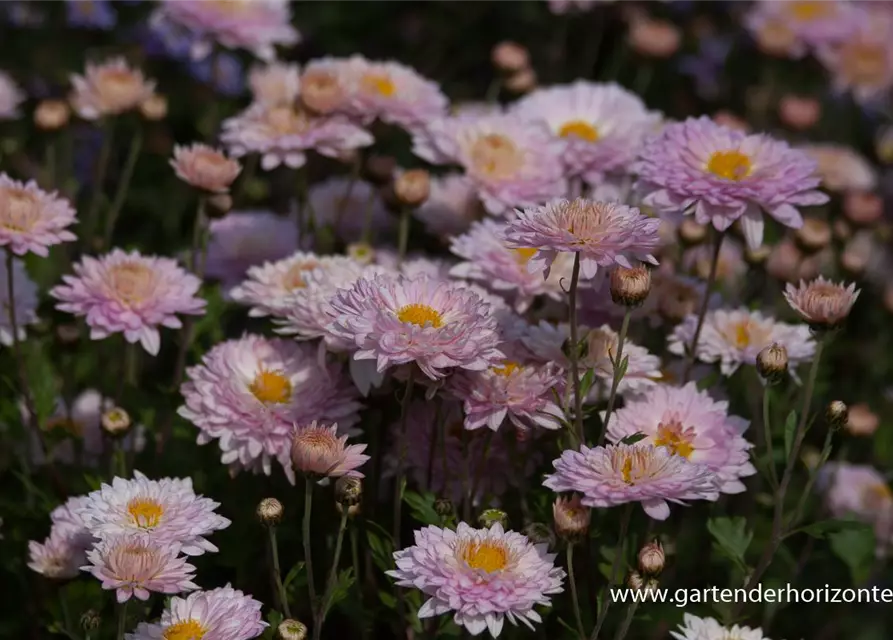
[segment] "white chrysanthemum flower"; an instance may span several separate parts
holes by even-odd
[[[671,636],[677,640],[771,640],[765,636],[760,628],[753,629],[746,627],[735,625],[731,627],[724,627],[716,620],[712,618],[700,618],[686,613],[678,631],[670,631]]]

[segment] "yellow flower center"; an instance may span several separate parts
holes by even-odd
[[[267,111],[266,116],[266,122],[270,129],[276,134],[282,135],[303,133],[308,127],[309,123],[309,119],[304,112],[291,106],[278,106]]]
[[[472,165],[478,172],[491,179],[507,179],[516,175],[523,166],[524,159],[521,152],[512,140],[503,135],[492,133],[480,137],[476,140],[471,148],[470,156]]]
[[[47,420],[44,426],[44,430],[49,432],[57,429],[75,437],[81,437],[83,434],[84,426],[81,422],[62,416]]]
[[[379,73],[370,73],[363,76],[361,83],[362,89],[367,93],[377,94],[384,97],[392,97],[396,92],[396,87],[393,81],[387,74]]]
[[[289,401],[293,390],[291,382],[281,372],[269,370],[262,368],[256,374],[254,379],[249,385],[249,389],[254,396],[261,402],[265,404],[282,404]]]
[[[400,322],[413,324],[422,327],[427,327],[440,328],[443,323],[442,315],[430,306],[423,304],[410,304],[400,308],[397,313],[397,317]]]
[[[537,253],[538,249],[532,248],[518,248],[513,250],[514,251],[517,262],[522,265],[526,265],[533,256]]]
[[[26,232],[32,229],[40,217],[40,208],[39,203],[35,195],[19,188],[9,188],[0,190],[0,227],[15,232]]]
[[[737,181],[742,180],[750,175],[752,171],[752,163],[749,157],[745,154],[737,150],[730,150],[726,151],[717,151],[711,154],[707,164],[706,171],[726,180]]]
[[[152,529],[158,526],[164,513],[164,508],[157,500],[150,498],[132,498],[127,505],[127,511],[131,518],[133,524],[138,527],[146,529]]]
[[[154,271],[147,265],[135,262],[124,262],[114,266],[110,269],[109,280],[111,287],[119,301],[129,305],[138,303],[150,296],[154,289],[155,282]]]
[[[866,487],[863,492],[863,502],[868,509],[875,510],[879,510],[887,508],[893,501],[893,492],[887,484],[883,483],[878,483]]]
[[[496,374],[502,376],[507,377],[516,371],[521,369],[521,365],[517,362],[506,360],[499,366],[491,368],[491,371]]]
[[[574,137],[590,142],[596,142],[599,138],[599,133],[597,128],[591,124],[583,120],[573,120],[564,124],[559,131],[559,136],[563,138]]]
[[[632,477],[633,465],[632,458],[627,456],[621,466],[621,475],[624,482],[631,485],[635,483],[634,482]]]
[[[201,640],[205,635],[207,631],[200,623],[191,619],[186,621],[176,623],[166,628],[162,635],[163,640]]]
[[[660,471],[660,465],[655,465],[653,450],[649,447],[634,447],[623,449],[614,449],[611,456],[611,467],[615,472],[619,472],[620,478],[625,484],[632,486],[643,480],[651,478]]]
[[[825,1],[800,1],[786,3],[786,7],[790,16],[796,20],[805,22],[824,18],[829,16],[834,13],[833,3]]]
[[[465,545],[461,552],[461,558],[466,562],[469,567],[489,573],[499,571],[503,569],[507,566],[509,558],[508,552],[504,545],[498,542],[492,541],[487,541],[483,542],[472,542]]]
[[[659,422],[657,436],[654,440],[654,446],[663,446],[670,450],[672,453],[688,459],[695,450],[691,443],[694,435],[694,428],[684,429],[679,420],[672,420],[665,423]]]

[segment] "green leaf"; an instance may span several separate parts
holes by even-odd
[[[857,585],[862,583],[869,576],[871,569],[875,562],[875,539],[873,530],[867,527],[859,529],[851,529],[829,534],[830,546],[835,555],[843,561],[849,569],[853,583]]]
[[[403,500],[410,508],[412,517],[419,522],[428,525],[440,525],[441,519],[434,508],[434,503],[436,498],[434,494],[430,492],[419,494],[415,492],[409,491],[404,494]]]
[[[789,460],[792,448],[795,435],[797,420],[797,412],[792,410],[787,416],[784,427],[784,436],[785,458]]]
[[[346,598],[350,590],[356,579],[353,573],[353,568],[349,568],[340,572],[336,583],[333,589],[328,605],[327,611],[332,609],[338,603]]]
[[[383,531],[380,526],[369,520],[366,520],[366,540],[372,554],[373,561],[380,570],[385,571],[389,570],[393,568],[393,561],[392,557],[393,549],[393,544],[391,540],[390,535]],[[378,532],[371,530],[372,527],[378,529]]]
[[[702,391],[706,390],[715,386],[720,379],[720,374],[716,372],[712,372],[698,381],[697,380],[696,386],[698,390]]]
[[[645,433],[641,432],[637,432],[626,437],[621,440],[621,444],[632,445],[648,437]]]
[[[287,589],[294,579],[300,574],[304,567],[304,562],[298,562],[290,569],[283,583],[283,588]]]
[[[381,589],[378,594],[380,600],[384,606],[390,609],[396,609],[396,598],[390,593]]]
[[[853,520],[848,520],[833,519],[815,522],[791,532],[788,536],[798,532],[804,533],[812,537],[821,539],[832,533],[869,528],[867,524]]]
[[[721,517],[708,520],[707,527],[709,532],[714,539],[719,550],[742,569],[746,569],[745,554],[753,538],[753,533],[747,530],[747,521],[744,517],[732,518]]]
[[[628,369],[629,359],[628,355],[624,355],[622,360],[618,369],[615,374],[618,380],[621,380],[625,376]]]
[[[594,383],[595,379],[594,369],[588,369],[584,374],[581,380],[581,397],[587,397]]]

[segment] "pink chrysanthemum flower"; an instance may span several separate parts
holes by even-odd
[[[140,600],[148,600],[151,592],[173,594],[199,588],[192,580],[195,576],[195,567],[179,556],[180,550],[179,544],[170,542],[164,543],[135,534],[112,535],[100,541],[87,555],[89,564],[81,568],[101,581],[103,589],[116,591],[117,602],[122,603],[134,596]]]
[[[178,414],[199,428],[198,444],[206,444],[217,438],[222,453],[221,462],[230,466],[233,473],[241,469],[259,470],[270,476],[272,460],[278,460],[290,481],[295,482],[290,460],[293,425],[317,419],[340,423],[342,427],[348,427],[357,422],[359,405],[355,388],[339,366],[320,357],[316,348],[307,344],[246,334],[246,336],[217,345],[204,356],[200,365],[187,369],[188,381],[180,387],[186,403],[179,410]]]
[[[584,278],[593,278],[600,267],[607,267],[617,264],[628,268],[632,266],[630,258],[657,264],[657,260],[651,255],[659,246],[659,234],[660,220],[643,215],[638,209],[617,203],[592,201],[579,198],[572,201],[555,200],[544,206],[521,211],[516,218],[510,220],[505,231],[507,246],[518,249],[537,249],[536,253],[529,258],[527,265],[531,273],[543,272],[548,278],[553,263],[561,252],[579,253],[580,271]]]
[[[57,197],[57,193],[47,193],[40,189],[33,180],[26,183],[12,180],[4,172],[0,177],[0,247],[7,248],[17,255],[24,255],[30,251],[42,257],[48,256],[48,247],[67,241],[75,240],[76,236],[66,228],[76,222],[76,213],[67,200]]]
[[[212,193],[227,193],[231,185],[241,171],[241,167],[237,160],[228,158],[219,150],[200,143],[195,143],[189,146],[174,146],[174,158],[170,162],[178,178],[198,189]]]
[[[374,245],[381,241],[391,240],[396,237],[397,218],[386,209],[378,190],[367,182],[340,177],[335,177],[313,185],[309,190],[309,202],[313,209],[317,229],[330,225],[337,238],[346,243],[360,242],[364,237],[368,227],[369,235],[368,241]]]
[[[249,267],[244,281],[229,292],[234,301],[250,307],[249,316],[260,317],[285,314],[297,298],[304,295],[307,284],[306,277],[309,272],[341,262],[352,262],[347,258],[336,256],[319,257],[315,254],[298,251],[283,259]]]
[[[87,120],[96,120],[103,117],[119,115],[137,108],[154,93],[155,82],[147,80],[139,69],[133,69],[123,57],[116,57],[99,64],[87,63],[85,75],[72,74],[71,81],[73,86],[72,105],[79,116]]]
[[[764,0],[756,2],[745,19],[745,23],[749,30],[753,32],[758,41],[775,44],[771,49],[780,52],[783,48],[790,57],[801,58],[811,49],[833,46],[845,41],[853,35],[864,15],[856,8],[854,3],[838,0],[805,1],[795,0]]]
[[[451,251],[464,260],[450,270],[452,276],[478,281],[493,290],[514,299],[515,310],[523,314],[537,296],[545,295],[557,300],[563,300],[565,295],[560,284],[562,279],[570,277],[572,262],[567,254],[557,255],[557,266],[545,280],[539,272],[531,273],[527,264],[538,250],[528,248],[512,249],[506,243],[506,223],[488,219],[473,224],[469,232],[451,240]]]
[[[255,103],[242,113],[223,122],[223,131],[220,137],[232,156],[240,157],[253,153],[261,154],[261,167],[268,172],[282,164],[292,168],[300,168],[306,163],[306,152],[313,151],[325,156],[338,158],[345,153],[372,144],[373,138],[368,132],[341,116],[313,116],[297,104],[272,106],[261,103]]]
[[[75,276],[63,276],[64,284],[53,288],[49,294],[61,302],[56,305],[59,310],[86,317],[86,321],[91,330],[91,340],[103,339],[114,333],[123,333],[126,340],[131,343],[140,342],[145,350],[152,355],[157,355],[160,348],[159,325],[176,330],[183,326],[176,314],[203,315],[206,302],[196,296],[201,284],[198,278],[186,272],[172,259],[153,256],[143,256],[137,251],[128,253],[116,248],[110,253],[98,258],[86,256],[74,266]]]
[[[741,364],[754,365],[758,352],[776,342],[787,349],[789,361],[792,368],[803,362],[811,359],[815,351],[815,344],[808,326],[800,324],[794,325],[780,322],[757,311],[741,308],[736,310],[718,309],[706,313],[697,349],[697,359],[710,363],[719,362],[722,375],[731,376]],[[697,324],[697,316],[692,314],[676,327],[669,337],[668,351],[677,355],[683,355],[691,343]]]
[[[514,110],[525,119],[544,123],[562,146],[561,157],[568,176],[579,177],[592,184],[602,182],[607,174],[624,171],[634,159],[646,137],[654,130],[660,119],[660,113],[648,111],[640,97],[613,83],[601,84],[579,80],[572,84],[555,86],[536,90],[516,103]]]
[[[262,66],[254,66],[249,73],[248,81],[254,101],[272,106],[290,105],[298,99],[300,88],[300,69],[298,65],[276,61]]]
[[[283,259],[295,252],[299,248],[298,226],[295,219],[283,217],[269,211],[246,211],[242,212],[232,212],[220,219],[212,220],[208,228],[209,234],[205,272],[207,277],[221,281],[223,290],[227,292],[243,280],[248,270],[252,267]]]
[[[462,116],[435,121],[414,139],[414,152],[422,158],[435,163],[451,163],[461,165],[487,211],[499,215],[508,213],[516,207],[533,206],[565,194],[567,185],[560,157],[560,144],[553,140],[545,126],[529,122],[516,115],[494,115],[479,117]]]
[[[821,186],[830,191],[838,192],[861,191],[871,191],[878,185],[878,174],[876,169],[869,160],[854,149],[848,146],[833,144],[812,144],[798,147],[817,163],[816,171],[821,181]]]
[[[127,635],[127,640],[248,640],[258,637],[268,625],[262,618],[262,603],[228,585],[214,590],[193,592],[186,598],[173,597],[168,606],[162,613],[159,621],[155,623],[140,623],[134,632]]]
[[[893,24],[893,16],[879,11],[872,11],[847,38],[837,44],[824,46],[819,51],[819,58],[832,74],[832,86],[838,91],[850,91],[858,102],[865,103],[882,100],[893,86],[893,46],[889,37]]]
[[[314,421],[295,428],[292,433],[291,458],[294,470],[300,473],[313,476],[336,477],[349,476],[361,478],[365,476],[356,470],[371,458],[364,454],[367,444],[358,444],[346,445],[348,435],[339,436],[337,432],[338,424],[321,425]]]
[[[95,539],[86,526],[82,513],[86,498],[78,496],[55,508],[50,515],[52,523],[50,534],[43,543],[31,540],[28,545],[29,558],[28,567],[34,571],[50,579],[70,579],[79,575],[81,566],[86,562],[86,552],[93,546]]]
[[[752,629],[744,626],[734,625],[730,627],[722,626],[717,620],[708,617],[700,618],[686,613],[678,631],[670,631],[670,635],[677,640],[771,640],[763,632],[761,628]],[[801,4],[823,4],[822,2]]]
[[[728,414],[728,401],[714,401],[706,391],[699,391],[693,381],[682,387],[659,385],[640,398],[626,404],[611,416],[607,429],[608,440],[616,444],[630,436],[641,434],[645,436],[641,443],[664,448],[694,463],[707,466],[718,476],[720,493],[740,493],[746,490],[741,478],[755,474],[756,470],[749,460],[749,449],[753,446],[742,437],[749,424],[748,420]]]
[[[582,494],[582,504],[591,507],[605,508],[631,502],[640,502],[646,513],[655,520],[665,520],[670,514],[669,502],[684,504],[686,500],[704,499],[712,501],[718,499],[720,482],[714,471],[705,465],[692,463],[683,457],[672,453],[668,448],[639,444],[633,445],[619,444],[592,448],[582,445],[579,451],[566,449],[553,463],[556,472],[546,477],[543,485],[557,492],[577,492]]]
[[[564,570],[554,565],[554,554],[548,553],[546,544],[535,545],[519,533],[504,530],[498,522],[488,529],[474,529],[462,521],[455,530],[429,526],[415,532],[415,546],[394,552],[397,569],[386,572],[397,580],[397,585],[419,589],[429,598],[417,613],[420,620],[453,611],[453,621],[475,636],[487,629],[493,638],[500,636],[505,620],[515,625],[520,622],[533,630],[533,623],[542,621],[534,607],[550,605],[550,596],[563,592]]]
[[[755,250],[762,242],[764,223],[762,215],[763,210],[784,225],[798,229],[804,223],[797,207],[825,204],[828,195],[816,190],[819,181],[815,174],[816,164],[802,152],[762,134],[749,135],[717,124],[705,116],[666,126],[660,135],[647,142],[633,168],[640,176],[636,187],[644,196],[643,203],[661,214],[693,213],[698,223],[712,223],[717,230],[724,231],[740,218],[748,245]]]
[[[476,192],[473,182],[463,175],[455,174],[448,174],[443,176],[432,176],[430,182],[430,191],[428,199],[419,207],[414,210],[413,215],[424,224],[428,232],[434,235],[444,237],[458,235],[466,232],[474,221],[482,218],[485,213]]]
[[[196,59],[202,59],[211,53],[215,43],[229,49],[244,48],[262,60],[271,60],[276,56],[275,46],[290,46],[300,42],[300,34],[291,26],[291,13],[289,3],[285,0],[225,0],[221,2],[183,2],[179,0],[164,0],[152,20],[157,26],[172,27],[194,41],[191,55]]]
[[[35,282],[29,277],[23,261],[19,259],[12,260],[13,300],[10,300],[8,266],[8,262],[0,259],[0,311],[0,344],[9,346],[14,344],[14,339],[9,311],[14,301],[17,334],[16,338],[21,342],[27,338],[26,327],[37,322],[38,288]]]
[[[100,537],[133,533],[144,539],[164,545],[178,544],[185,555],[200,555],[207,551],[216,553],[217,547],[203,537],[229,526],[231,521],[215,513],[219,504],[194,492],[191,478],[151,480],[135,469],[133,479],[114,478],[111,485],[103,484],[100,489],[87,495],[88,500],[83,509],[83,517],[91,531]]]
[[[326,311],[332,321],[327,330],[335,336],[354,344],[358,350],[354,355],[356,360],[372,359],[377,361],[377,371],[382,372],[390,366],[415,362],[428,377],[435,379],[443,377],[449,368],[483,371],[503,357],[497,346],[500,341],[496,320],[491,313],[490,306],[465,287],[424,277],[411,280],[401,277],[376,276],[359,280],[348,290],[339,291]]]
[[[871,525],[874,529],[876,544],[876,556],[881,557],[888,555],[893,542],[893,492],[883,474],[873,467],[866,465],[856,465],[843,462],[825,464],[818,472],[817,488],[824,494],[825,505],[834,518],[853,518]]]
[[[799,286],[788,283],[784,292],[784,296],[789,305],[799,313],[802,319],[812,326],[825,327],[831,328],[840,325],[847,317],[860,293],[852,282],[849,286],[838,284],[819,276],[816,280],[807,283],[801,279]]]
[[[7,73],[0,71],[0,120],[12,120],[19,117],[19,106],[25,99],[25,95]]]

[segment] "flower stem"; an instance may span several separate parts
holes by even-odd
[[[287,593],[282,581],[277,539],[275,526],[268,526],[268,538],[271,552],[272,568],[273,577],[275,582],[278,593],[280,607],[286,618],[292,618],[288,602]]]
[[[690,344],[688,358],[684,372],[682,382],[684,386],[688,381],[697,358],[697,349],[710,299],[711,291],[715,283],[716,279],[721,248],[725,235],[724,230],[716,235],[714,250],[703,299],[701,303],[694,335]]]
[[[627,613],[621,626],[615,636],[614,640],[622,640],[626,637],[634,617],[639,604],[638,602],[634,602],[627,608]]]
[[[406,256],[407,251],[411,216],[411,210],[409,206],[404,206],[401,213],[398,241],[398,266],[402,264]]]
[[[574,571],[573,559],[574,543],[568,543],[566,550],[566,560],[568,576],[568,580],[570,587],[573,607],[579,638],[585,639],[585,630],[583,625]]]
[[[571,373],[574,391],[574,432],[577,445],[583,444],[584,440],[582,407],[583,401],[581,393],[581,383],[579,373],[579,340],[577,320],[577,292],[580,270],[580,252],[575,252],[569,295],[570,354]]]
[[[116,636],[117,640],[124,640],[125,633],[126,629],[127,611],[129,603],[129,599],[119,606],[119,611],[117,629],[117,634]]]
[[[323,625],[329,610],[337,578],[337,574],[349,512],[346,506],[343,510],[335,547],[334,555],[320,609],[314,625],[313,640],[320,640]]]
[[[411,400],[414,383],[414,370],[410,368],[403,397],[401,403],[401,425],[400,429],[398,465],[394,488],[394,508],[392,532],[393,543],[395,551],[401,549],[402,499],[403,486],[405,479],[406,440],[408,420],[409,405]],[[397,608],[398,620],[403,621],[403,609],[404,601],[402,589],[397,589]]]
[[[763,388],[762,407],[762,417],[765,443],[767,452],[767,461],[769,469],[769,473],[773,490],[777,490],[779,486],[779,482],[775,468],[770,415],[770,385],[766,384]]]
[[[373,215],[375,200],[378,195],[378,193],[375,188],[371,188],[366,204],[364,215],[364,223],[362,237],[362,243],[369,245],[371,245],[372,239]]]
[[[313,479],[307,477],[305,480],[305,494],[304,511],[302,525],[302,537],[305,565],[307,572],[308,589],[310,602],[310,608],[314,626],[316,625],[317,615],[317,605],[318,605],[313,572],[310,531],[312,507]]]
[[[610,604],[610,587],[616,583],[621,561],[624,555],[625,540],[630,522],[632,513],[635,503],[629,503],[624,509],[620,526],[619,539],[612,563],[611,576],[608,588],[603,591],[602,603],[597,613],[597,619],[595,628],[589,640],[597,640],[599,636],[607,614]]]
[[[623,364],[623,347],[627,335],[632,312],[632,309],[627,309],[623,319],[620,331],[618,336],[617,351],[613,359],[613,378],[605,415],[603,421],[599,438],[596,444],[599,445],[603,442],[616,399],[618,387],[621,380],[625,374],[626,368]]]
[[[110,246],[114,231],[115,224],[125,201],[142,145],[143,136],[142,130],[138,128],[131,142],[130,148],[112,204],[107,216],[103,241],[103,247],[107,248]]]
[[[82,251],[89,248],[97,225],[100,206],[103,195],[103,187],[112,150],[114,134],[114,120],[109,120],[104,129],[103,142],[97,162],[94,177],[93,190],[90,204],[84,219],[83,235],[81,239],[81,247]]]

